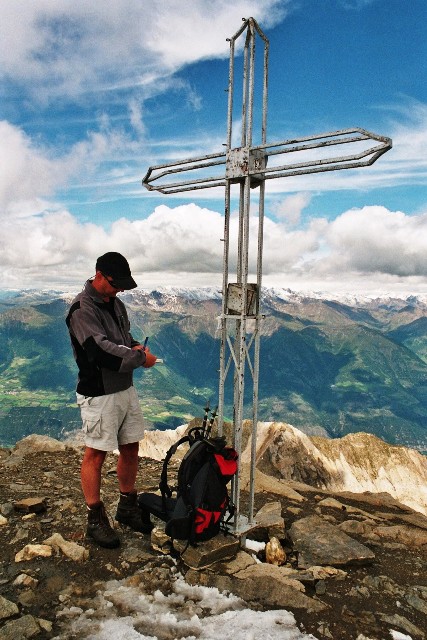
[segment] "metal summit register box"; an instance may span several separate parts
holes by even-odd
[[[258,288],[256,283],[247,283],[246,298],[246,309],[243,308],[243,285],[240,283],[229,283],[227,291],[227,313],[233,315],[239,315],[243,314],[249,316],[256,316],[256,305]]]

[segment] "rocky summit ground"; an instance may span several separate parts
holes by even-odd
[[[260,511],[259,525],[250,536],[259,541],[274,541],[265,549],[227,535],[224,545],[218,543],[187,550],[182,557],[158,532],[154,547],[150,537],[118,528],[122,543],[120,549],[108,550],[97,548],[85,538],[86,513],[81,494],[79,474],[81,451],[78,447],[40,445],[30,439],[26,446],[19,442],[15,450],[0,450],[0,638],[18,640],[22,638],[83,638],[88,636],[68,632],[63,608],[83,610],[93,607],[97,592],[111,579],[124,580],[145,592],[169,592],[178,571],[190,583],[217,587],[240,596],[254,610],[285,609],[292,611],[300,629],[320,639],[349,640],[385,640],[392,637],[391,629],[415,640],[427,638],[427,518],[398,503],[385,494],[329,494],[307,485],[279,482],[260,473],[255,507]],[[103,499],[113,516],[118,497],[114,454],[109,454],[103,467]],[[157,488],[161,463],[142,458],[138,482],[140,491]],[[47,554],[26,559],[23,550],[27,544]],[[277,552],[276,539],[281,543]]]

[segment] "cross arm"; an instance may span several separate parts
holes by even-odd
[[[209,188],[226,185],[224,177],[218,176],[211,176],[197,177],[198,173],[211,167],[226,164],[226,153],[216,153],[183,160],[165,164],[156,165],[149,168],[141,183],[150,191],[156,190],[162,193],[166,194],[197,189]],[[179,174],[187,174],[193,171],[196,175],[192,177],[191,175],[186,179],[162,182],[162,179],[168,176]]]
[[[378,135],[361,128],[354,128],[330,132],[263,145],[254,148],[259,153],[263,151],[268,158],[273,158],[281,155],[312,150],[322,150],[339,145],[351,145],[357,143],[360,148],[359,152],[327,156],[301,162],[291,162],[284,164],[277,164],[263,169],[264,179],[269,179],[320,172],[348,169],[372,165],[378,158],[392,148],[392,139]]]
[[[249,176],[254,177],[254,187],[262,180],[321,172],[349,169],[372,165],[377,159],[392,147],[391,139],[373,133],[361,128],[352,128],[250,147],[237,148],[227,152],[205,155],[150,167],[141,183],[150,191],[156,190],[165,194],[177,193],[226,185],[227,179],[238,183]],[[358,145],[359,151],[342,155],[326,155],[310,160],[267,165],[267,161],[283,155],[311,151],[315,152],[338,146]],[[224,166],[224,174],[206,176],[206,170],[217,166]],[[175,179],[169,180],[174,175]]]

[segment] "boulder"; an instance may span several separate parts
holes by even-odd
[[[279,501],[274,502],[266,503],[256,514],[254,518],[255,524],[250,530],[250,537],[255,540],[260,539],[268,539],[273,537],[280,538],[284,538],[285,528],[284,518],[281,515],[282,507]]]
[[[412,623],[405,617],[398,614],[391,615],[383,614],[379,614],[382,621],[392,626],[402,630],[415,638],[422,640],[426,637],[424,631],[417,626]]]
[[[23,640],[33,638],[40,634],[41,628],[36,619],[31,615],[25,615],[17,619],[8,622],[1,628],[1,640]]]
[[[289,534],[298,553],[298,568],[308,568],[312,565],[327,565],[338,566],[370,564],[375,558],[375,554],[365,546],[356,541],[336,527],[317,516],[310,516],[294,522],[290,529]]]
[[[222,533],[215,537],[195,547],[189,545],[181,554],[181,558],[186,565],[193,568],[201,568],[209,566],[217,562],[227,560],[235,557],[239,549],[240,545],[239,539],[231,535],[224,536]],[[174,541],[174,546],[179,552],[186,544],[179,541]]]
[[[42,452],[50,452],[65,451],[67,445],[55,439],[48,436],[32,434],[19,441],[12,450],[12,456],[24,456],[28,454]]]
[[[419,548],[426,547],[427,543],[427,531],[417,527],[412,527],[405,525],[396,525],[394,526],[378,526],[373,529],[373,533],[381,539],[388,539],[402,544],[412,548]]]
[[[281,568],[264,564],[256,564],[232,576],[209,571],[202,572],[191,569],[186,573],[185,580],[190,584],[198,584],[204,586],[215,587],[222,591],[228,591],[248,602],[255,602],[266,608],[287,608],[307,611],[311,613],[325,610],[328,606],[318,600],[309,597],[302,592],[304,588],[302,584],[281,574]]]
[[[257,562],[252,555],[243,550],[239,550],[235,558],[228,561],[216,563],[214,569],[217,572],[221,574],[235,574],[242,571],[250,566],[257,564]]]

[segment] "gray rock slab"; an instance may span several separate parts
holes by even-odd
[[[264,491],[274,493],[281,496],[298,503],[304,502],[307,499],[293,488],[293,483],[282,479],[278,479],[263,473],[257,468],[256,473],[255,483],[258,491]],[[309,487],[310,490],[316,490]],[[248,483],[245,487],[248,488]],[[305,485],[302,485],[305,489]]]
[[[394,541],[415,549],[422,548],[427,546],[427,531],[418,527],[410,527],[406,525],[396,525],[392,526],[381,526],[373,528],[373,533],[382,539],[386,539]]]
[[[427,517],[419,513],[414,513],[412,514],[403,514],[399,516],[399,519],[409,524],[423,529],[427,529]]]
[[[407,595],[406,596],[406,600],[411,607],[418,610],[419,611],[426,616],[427,616],[427,602],[416,595],[414,594],[409,594]]]
[[[229,559],[234,558],[238,552],[240,547],[240,540],[231,535],[225,536],[221,534],[208,541],[198,544],[196,547],[188,546],[186,550],[181,553],[181,558],[188,567],[197,568],[201,568],[209,566],[215,563]],[[174,546],[179,552],[182,545],[179,541],[174,541]]]
[[[21,513],[38,513],[46,511],[46,502],[44,498],[40,497],[29,497],[21,500],[15,501],[13,504],[15,510]]]
[[[254,518],[255,524],[250,530],[247,536],[256,540],[260,536],[270,538],[274,537],[283,538],[285,531],[285,523],[281,513],[282,509],[280,501],[274,501],[276,502],[267,503],[258,511]]]
[[[152,559],[153,555],[149,550],[136,547],[128,547],[122,551],[122,556],[124,560],[130,563],[136,563],[145,562]]]
[[[41,633],[41,629],[35,618],[30,615],[25,615],[17,619],[7,622],[1,629],[1,640],[22,640],[35,637]]]
[[[425,637],[424,631],[415,625],[410,622],[407,618],[398,614],[391,615],[379,614],[382,621],[390,625],[394,628],[397,628],[407,633],[416,638],[424,639]]]
[[[314,565],[327,565],[338,566],[370,564],[375,558],[375,554],[368,548],[341,531],[335,526],[317,516],[311,516],[295,521],[289,530],[289,534],[298,553],[298,567],[304,569]]]
[[[19,613],[19,609],[15,603],[8,600],[2,596],[0,596],[0,620],[4,620],[14,616]]]
[[[319,600],[311,598],[294,586],[290,580],[278,575],[280,568],[269,565],[255,565],[258,569],[251,567],[240,573],[241,577],[224,575],[211,571],[202,572],[190,569],[186,574],[185,579],[190,584],[198,584],[204,586],[215,587],[222,591],[228,591],[248,602],[258,602],[264,607],[274,607],[304,610],[308,612],[320,612],[328,607]]]
[[[257,564],[257,563],[253,556],[245,551],[241,550],[237,553],[236,557],[226,562],[216,563],[214,568],[216,572],[223,574],[235,574],[246,569],[250,566]]]

